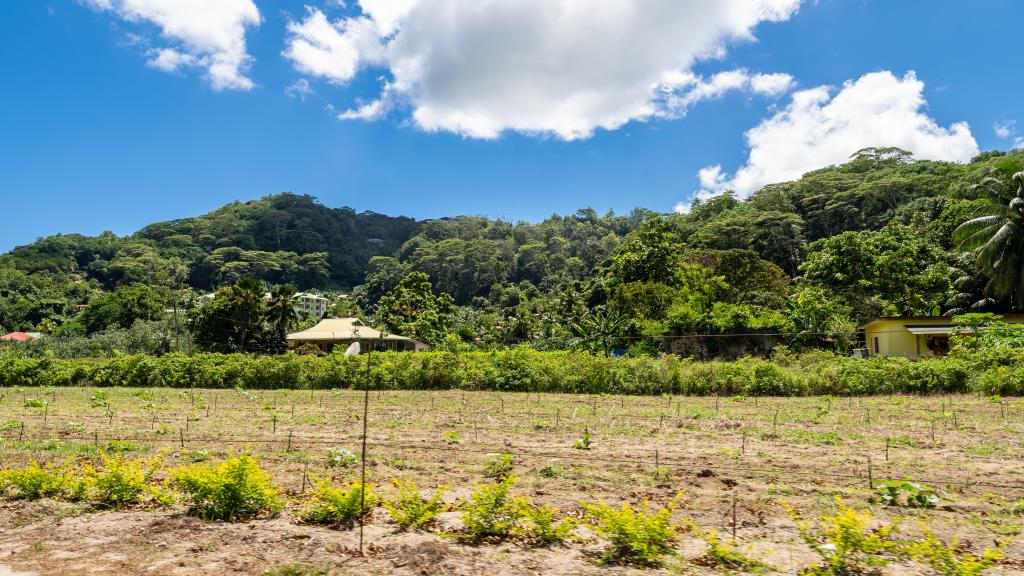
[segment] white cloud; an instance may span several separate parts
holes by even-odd
[[[701,101],[717,99],[732,91],[745,91],[766,96],[777,97],[789,91],[795,83],[790,75],[781,73],[769,74],[751,74],[743,68],[715,73],[707,80],[692,74],[670,74],[662,83],[659,88],[662,93],[662,108],[657,114],[666,117],[675,117],[684,115],[690,107]]]
[[[307,18],[300,22],[291,22],[288,26],[289,38],[283,55],[290,59],[297,70],[305,74],[322,77],[335,84],[343,84],[351,80],[364,64],[380,64],[384,58],[384,46],[376,24],[368,18],[360,17],[331,22],[321,10],[307,7]]]
[[[253,88],[253,83],[245,74],[252,59],[246,48],[246,28],[259,25],[261,21],[259,10],[252,0],[80,0],[98,11],[112,12],[125,21],[152,24],[159,28],[162,37],[172,45],[146,51],[149,66],[166,71],[178,71],[185,67],[204,67],[209,82],[215,90],[233,89],[246,90]]]
[[[993,124],[993,130],[996,136],[1002,139],[1009,138],[1015,131],[1015,121],[1005,121],[1003,122],[997,122]]]
[[[865,74],[855,81],[847,81],[836,94],[831,87],[823,86],[796,92],[787,107],[746,132],[745,136],[749,151],[748,161],[731,176],[723,173],[720,166],[712,166],[699,171],[701,187],[695,197],[706,198],[731,188],[744,198],[769,183],[794,180],[811,170],[847,161],[852,154],[861,148],[894,146],[911,151],[917,158],[952,161],[967,161],[978,152],[978,146],[966,122],[957,122],[945,129],[926,114],[927,104],[923,96],[924,84],[911,72],[900,78],[887,71]],[[676,210],[685,211],[687,204],[680,204]]]
[[[379,99],[362,105],[356,108],[347,110],[338,114],[338,118],[344,120],[359,120],[370,121],[378,119],[384,114],[384,102]]]
[[[359,13],[333,21],[318,9],[309,9],[303,21],[291,23],[285,53],[298,71],[338,84],[349,82],[363,69],[376,66],[388,71],[374,118],[391,107],[407,107],[415,124],[423,130],[445,130],[476,138],[495,138],[505,131],[555,135],[567,140],[589,137],[597,128],[614,129],[630,121],[683,114],[689,104],[737,89],[772,96],[788,91],[793,80],[785,75],[758,75],[736,70],[704,80],[691,74],[693,64],[724,55],[729,42],[752,41],[754,27],[763,22],[786,20],[797,10],[800,0],[359,0]],[[696,88],[701,94],[686,95]]]
[[[309,81],[303,77],[295,81],[285,88],[285,94],[291,98],[296,98],[304,101],[307,97],[312,95],[315,93]]]

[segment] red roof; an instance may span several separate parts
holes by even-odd
[[[0,341],[17,341],[22,342],[27,341],[32,339],[32,336],[24,332],[13,332],[0,337]]]

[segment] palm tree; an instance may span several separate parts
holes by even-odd
[[[998,177],[987,177],[973,188],[993,201],[991,209],[994,213],[964,222],[954,231],[953,240],[961,250],[971,252],[974,256],[977,269],[989,279],[985,289],[997,297],[1010,297],[1015,308],[1020,308],[1024,302],[1024,172],[1015,172],[1011,180],[1017,187],[1016,193]],[[1005,206],[995,200],[1008,200]]]
[[[250,329],[259,322],[263,315],[263,287],[257,280],[249,278],[242,278],[235,285],[231,286],[229,294],[231,301],[231,319],[236,322],[239,330],[239,343],[240,351],[244,352]]]
[[[286,340],[288,328],[300,320],[295,308],[295,300],[296,288],[290,285],[276,285],[271,290],[270,299],[267,305],[267,320],[277,328],[281,340]]]

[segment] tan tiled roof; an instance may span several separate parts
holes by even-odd
[[[334,318],[321,320],[318,324],[308,329],[298,332],[292,333],[287,336],[287,340],[310,341],[366,340],[381,339],[381,332],[365,325],[358,318]],[[402,336],[388,333],[383,339],[392,340],[411,341],[412,339]]]

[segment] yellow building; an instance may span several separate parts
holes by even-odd
[[[942,356],[949,352],[951,335],[954,325],[951,317],[943,316],[914,316],[910,317],[891,317],[879,318],[866,323],[858,328],[864,333],[867,356],[881,356],[886,357],[901,356],[912,360]],[[1024,323],[1024,315],[1003,315],[1000,321],[1011,323]]]

